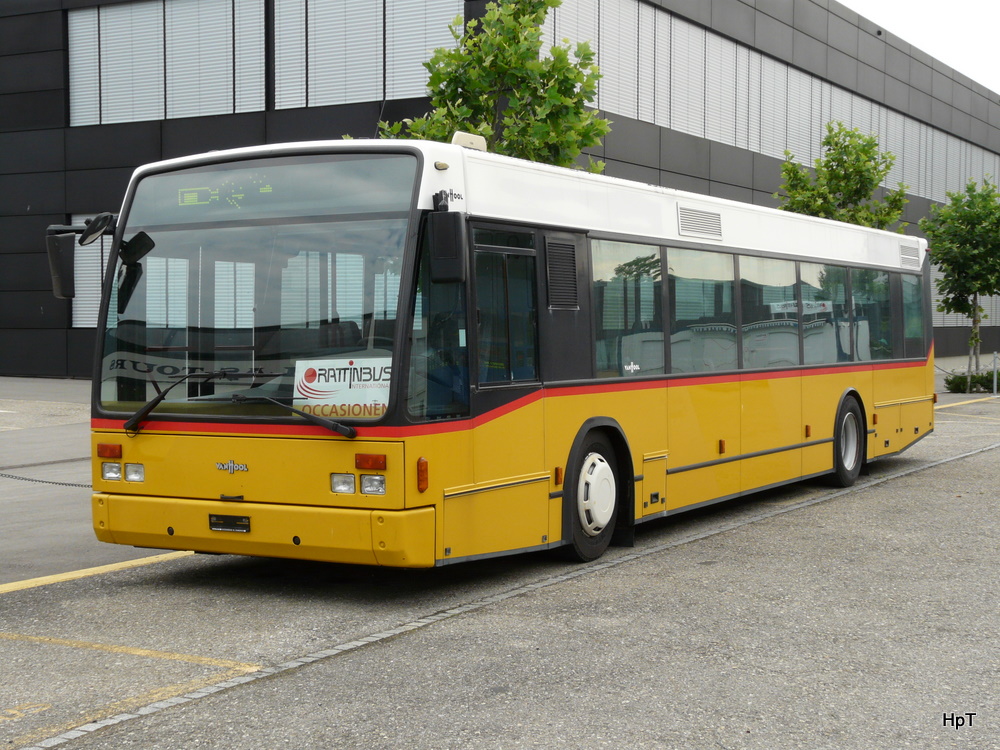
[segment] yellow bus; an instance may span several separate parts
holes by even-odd
[[[555,547],[584,562],[599,557],[610,543],[631,544],[637,524],[821,474],[851,486],[867,461],[898,453],[932,431],[934,397],[928,254],[924,240],[431,142],[358,140],[262,146],[174,159],[136,169],[119,216],[103,214],[91,222],[80,241],[113,235],[100,319],[93,394],[93,523],[98,540],[134,546],[420,568]]]

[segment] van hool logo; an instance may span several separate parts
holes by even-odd
[[[216,462],[217,469],[221,471],[227,471],[231,474],[238,472],[248,472],[248,466],[245,464],[236,463],[235,461],[231,460],[225,463]]]

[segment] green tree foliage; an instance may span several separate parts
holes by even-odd
[[[428,85],[433,109],[423,117],[392,123],[379,123],[382,137],[409,137],[448,142],[456,130],[484,135],[491,151],[561,166],[572,166],[585,148],[597,146],[610,129],[610,123],[585,105],[594,101],[599,74],[594,53],[587,42],[577,44],[572,52],[569,47],[553,46],[549,57],[541,57],[541,29],[549,9],[560,5],[562,0],[506,0],[489,4],[481,23],[475,18],[462,30],[462,19],[457,17],[449,27],[458,45],[454,48],[438,48],[424,65],[430,73]],[[603,163],[590,160],[590,171],[603,171]]]
[[[823,156],[815,161],[812,171],[794,161],[793,153],[786,150],[781,170],[784,194],[776,192],[775,197],[783,202],[780,209],[886,230],[898,221],[907,202],[905,185],[900,184],[896,190],[888,191],[881,200],[874,197],[875,192],[885,179],[895,161],[893,153],[879,153],[877,137],[848,128],[839,122],[827,124],[827,133],[822,142]]]
[[[1000,294],[1000,196],[995,185],[986,179],[981,186],[970,180],[963,192],[948,193],[948,203],[932,205],[930,216],[920,220],[919,226],[929,240],[931,259],[940,269],[943,275],[938,281],[938,290],[941,296],[939,311],[966,315],[972,322],[970,341],[969,368],[970,374],[975,357],[975,370],[979,368],[980,327],[983,316],[982,297]]]

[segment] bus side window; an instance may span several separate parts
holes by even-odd
[[[741,287],[743,365],[745,369],[794,366],[800,364],[799,341],[798,296],[795,264],[791,261],[745,256],[739,259]]]
[[[901,277],[902,283],[903,325],[904,333],[904,357],[908,358],[923,357],[927,355],[927,351],[924,339],[924,311],[922,287],[922,277],[904,273]]]
[[[591,246],[594,275],[593,300],[595,315],[595,330],[594,334],[596,369],[598,377],[662,375],[664,371],[664,339],[662,313],[662,277],[661,252],[658,246],[595,239]]]
[[[801,263],[800,268],[803,317],[804,364],[809,365],[850,361],[850,312],[847,302],[847,268],[839,266]]]
[[[671,373],[735,370],[738,366],[738,349],[734,299],[735,277],[733,256],[729,254],[682,249],[668,249],[670,305],[670,324]]]
[[[890,359],[894,356],[892,328],[892,313],[890,279],[888,272],[871,269],[856,269],[851,269],[851,283],[855,352],[855,359],[862,361]]]

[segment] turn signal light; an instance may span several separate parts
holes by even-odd
[[[429,483],[429,461],[424,457],[420,457],[417,462],[417,483],[418,491],[422,493],[428,489]]]
[[[97,456],[101,458],[107,458],[118,459],[122,458],[123,453],[121,444],[117,444],[97,443]]]
[[[355,468],[361,470],[386,470],[386,455],[382,454],[356,454],[355,459]]]

